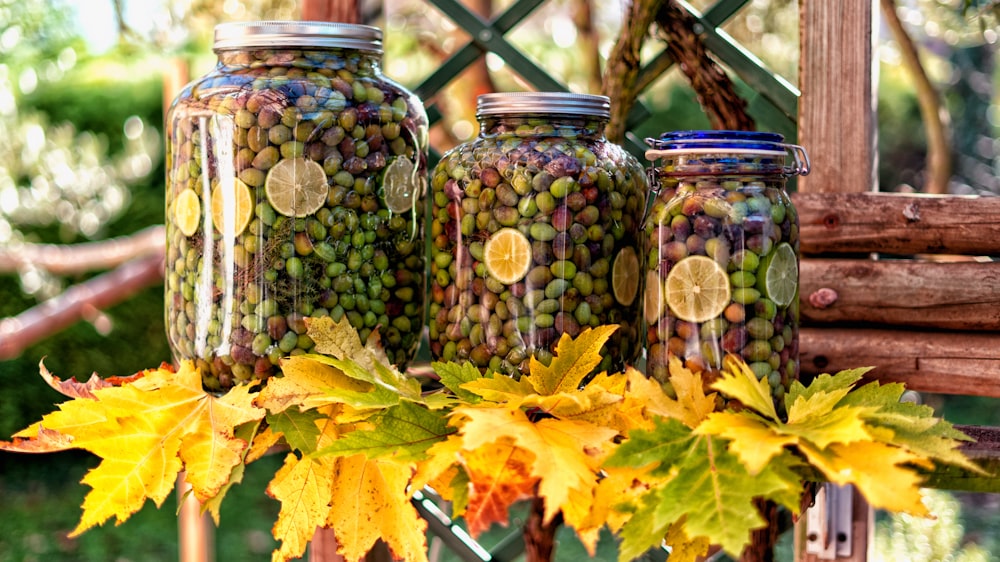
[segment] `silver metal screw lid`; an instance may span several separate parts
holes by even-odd
[[[606,119],[610,117],[610,100],[607,96],[558,92],[510,92],[506,93],[493,93],[480,95],[477,99],[477,115],[482,116],[502,114],[561,114],[590,116]]]
[[[220,24],[215,27],[213,50],[217,52],[227,50],[251,48],[294,47],[333,48],[343,48],[382,52],[382,31],[376,27],[364,25],[316,21],[253,21],[249,22],[233,22]]]

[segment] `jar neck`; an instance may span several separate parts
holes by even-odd
[[[299,68],[306,72],[316,71],[333,72],[345,70],[355,75],[366,76],[381,74],[381,52],[342,48],[314,48],[274,47],[272,48],[252,48],[227,50],[218,52],[218,68],[223,71],[230,72],[262,67],[273,68]]]
[[[499,114],[479,117],[480,131],[480,137],[549,137],[582,138],[596,140],[604,140],[604,131],[608,120],[592,116],[548,115]]]

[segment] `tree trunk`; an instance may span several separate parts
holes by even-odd
[[[923,191],[927,193],[940,194],[948,193],[948,187],[951,174],[951,151],[949,117],[946,107],[942,104],[941,99],[920,61],[915,44],[907,33],[897,14],[895,0],[880,0],[881,8],[885,21],[898,45],[904,66],[912,77],[927,138],[926,179]]]
[[[549,562],[554,559],[555,547],[555,534],[562,521],[562,514],[557,514],[548,524],[544,524],[544,499],[536,496],[532,501],[530,512],[523,528],[523,533],[525,548],[525,562]]]

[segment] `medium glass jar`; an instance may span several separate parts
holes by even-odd
[[[759,379],[766,378],[779,398],[798,375],[799,294],[798,289],[799,227],[797,214],[785,190],[787,176],[809,173],[808,157],[801,147],[784,143],[781,134],[732,131],[687,131],[666,133],[657,140],[649,139],[648,159],[655,162],[652,172],[657,194],[644,226],[646,249],[645,319],[647,324],[647,375],[668,383],[668,358],[679,357],[687,368],[703,373],[707,384],[719,374],[726,353],[738,354],[747,362]],[[794,164],[785,163],[790,153]]]
[[[607,97],[561,93],[499,93],[479,96],[477,110],[480,127],[479,137],[446,153],[432,173],[430,349],[435,360],[470,361],[480,368],[514,376],[527,372],[531,355],[548,365],[556,342],[563,333],[575,338],[584,328],[615,323],[620,326],[605,346],[603,369],[618,369],[635,360],[640,350],[639,247],[646,189],[645,174],[638,160],[603,136],[609,113]]]
[[[320,22],[249,22],[216,26],[214,48],[219,60],[215,68],[183,89],[166,116],[166,320],[169,340],[175,359],[197,359],[206,389],[220,390],[274,373],[281,357],[310,351],[314,344],[306,334],[306,318],[322,316],[347,317],[364,340],[377,327],[389,359],[402,368],[416,351],[423,322],[424,271],[423,220],[428,124],[421,101],[381,73],[381,30],[367,26]]]

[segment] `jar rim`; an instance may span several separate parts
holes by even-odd
[[[259,48],[284,47],[341,48],[382,52],[382,32],[380,28],[366,25],[319,21],[290,21],[267,20],[263,21],[231,22],[215,25],[213,49],[216,52],[254,47]]]
[[[610,118],[610,100],[607,96],[564,92],[504,92],[484,94],[477,97],[477,117],[504,114],[564,114],[590,116],[606,119]]]

